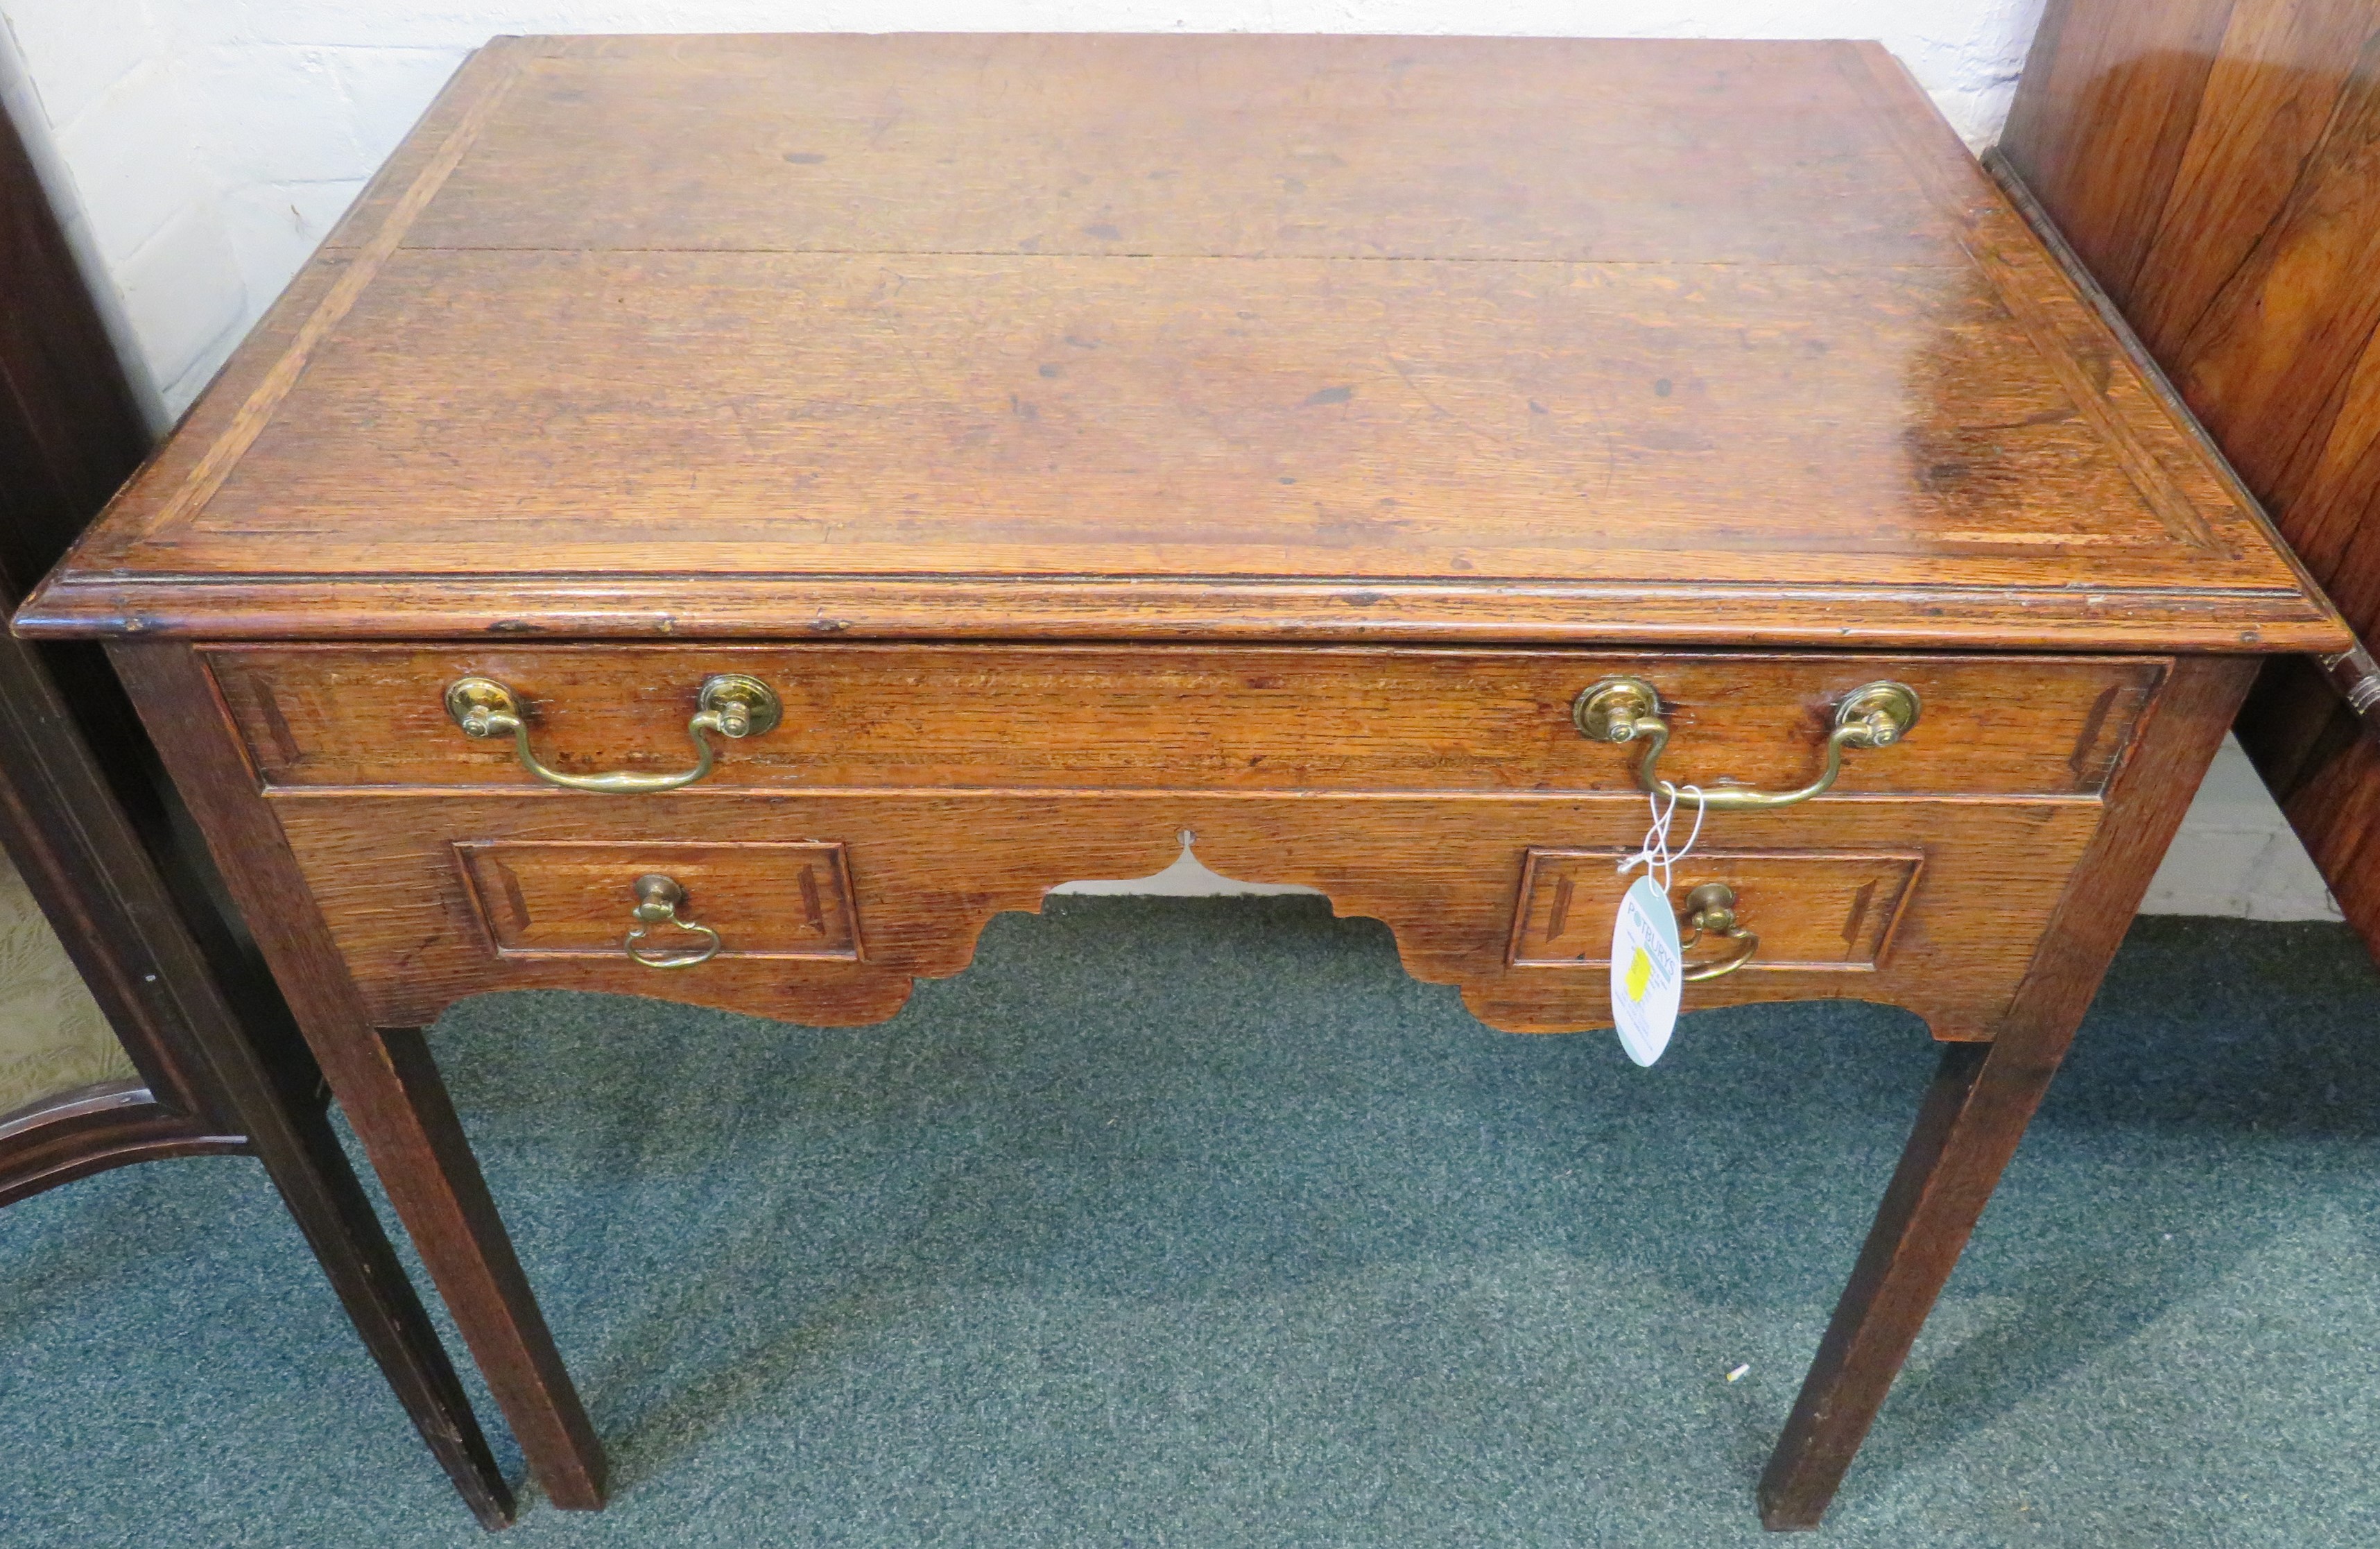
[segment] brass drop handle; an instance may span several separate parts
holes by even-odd
[[[1740,925],[1735,913],[1735,895],[1725,884],[1710,883],[1698,885],[1691,891],[1686,901],[1687,921],[1694,933],[1682,944],[1682,948],[1690,948],[1707,934],[1740,943],[1738,949],[1727,957],[1685,967],[1680,977],[1686,982],[1705,981],[1726,975],[1749,963],[1758,946],[1758,935]]]
[[[663,874],[650,873],[638,876],[632,886],[638,901],[632,914],[638,923],[626,933],[623,950],[631,958],[646,967],[662,970],[686,969],[708,960],[719,951],[722,943],[717,931],[677,914],[686,900],[684,887],[674,879]],[[664,923],[708,939],[699,951],[650,957],[640,945],[651,927]]]
[[[1572,705],[1572,718],[1580,733],[1590,740],[1621,743],[1643,739],[1647,745],[1637,767],[1637,783],[1643,790],[1697,801],[1708,811],[1764,811],[1792,805],[1826,792],[1837,781],[1845,748],[1885,748],[1900,740],[1916,724],[1921,705],[1916,691],[1898,682],[1879,681],[1853,689],[1836,706],[1835,726],[1827,741],[1822,767],[1815,779],[1796,790],[1775,792],[1736,789],[1682,791],[1658,775],[1658,764],[1671,734],[1656,691],[1644,680],[1623,677],[1604,680],[1581,692]]]
[[[783,712],[779,697],[765,683],[742,674],[720,674],[704,680],[698,693],[698,709],[686,726],[698,755],[695,768],[677,774],[656,774],[622,772],[584,775],[566,774],[543,763],[530,746],[527,720],[520,700],[508,687],[486,677],[468,677],[450,684],[443,694],[446,712],[467,736],[478,739],[511,735],[519,762],[540,781],[566,788],[608,793],[649,793],[676,789],[702,780],[713,769],[715,751],[706,733],[735,739],[762,734],[776,726]]]

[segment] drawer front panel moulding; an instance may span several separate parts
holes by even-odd
[[[528,702],[539,758],[567,772],[678,770],[689,762],[686,726],[700,684],[716,673],[743,673],[768,686],[783,706],[776,726],[722,746],[709,787],[1433,790],[1512,792],[1633,789],[1637,750],[1583,741],[1572,716],[1575,698],[1601,679],[1636,677],[1654,687],[1674,728],[1661,773],[1705,786],[1791,787],[1808,777],[1843,697],[1879,678],[1908,683],[1925,705],[1918,725],[1894,747],[1848,756],[1837,789],[1847,794],[2094,795],[2105,783],[2166,665],[2155,658],[1673,654],[1570,652],[1170,647],[715,646],[695,647],[225,648],[205,654],[262,781],[277,794],[317,787],[540,787],[505,739],[462,736],[444,706],[446,687],[469,676],[501,682]]]
[[[1674,869],[1668,895],[1682,920],[1693,889],[1714,883],[1728,886],[1742,925],[1757,933],[1759,945],[1740,971],[1826,970],[1874,971],[1883,959],[1925,862],[1924,852],[1746,851],[1697,846]],[[1515,968],[1565,969],[1607,967],[1611,925],[1620,892],[1637,873],[1621,873],[1618,867],[1639,852],[1633,850],[1532,850],[1528,852],[1514,915],[1510,963]]]

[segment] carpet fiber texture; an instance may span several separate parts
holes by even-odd
[[[1408,981],[1380,924],[1331,918],[1319,899],[1052,899],[1046,916],[997,919],[974,966],[877,1029],[818,1031],[642,1002],[552,993],[483,997],[453,1008],[431,1042],[614,1465],[615,1504],[593,1518],[528,1500],[511,1545],[1725,1545],[1761,1543],[1751,1494],[1901,1143],[1936,1051],[1912,1016],[1857,1003],[1749,1007],[1689,1017],[1659,1067],[1633,1068],[1609,1035],[1519,1038],[1481,1028],[1449,990]],[[2137,924],[2071,1056],[1838,1500],[1824,1540],[1841,1546],[2380,1544],[2380,979],[2342,926],[2149,918]],[[254,1163],[216,1158],[120,1169],[0,1212],[0,1545],[469,1545],[481,1538],[411,1433]]]

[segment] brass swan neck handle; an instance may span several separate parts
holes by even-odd
[[[1698,802],[1707,811],[1766,811],[1793,805],[1827,792],[1838,779],[1845,748],[1887,748],[1904,737],[1919,717],[1920,701],[1914,690],[1900,683],[1880,680],[1852,690],[1836,705],[1835,725],[1825,744],[1822,766],[1814,780],[1796,789],[1779,792],[1736,789],[1682,791],[1659,776],[1658,766],[1671,734],[1656,690],[1642,679],[1621,677],[1604,680],[1581,692],[1572,705],[1572,719],[1582,736],[1590,740],[1618,743],[1643,741],[1647,745],[1637,765],[1637,783],[1643,790]]]
[[[783,713],[778,695],[764,683],[743,674],[720,674],[706,679],[698,689],[697,712],[687,724],[687,733],[698,752],[694,768],[673,775],[623,772],[581,775],[565,774],[543,763],[530,745],[526,712],[518,696],[507,687],[488,677],[468,677],[450,684],[443,694],[446,712],[466,735],[478,740],[510,735],[519,763],[541,782],[576,790],[617,794],[659,793],[692,785],[711,774],[716,754],[708,733],[734,739],[763,734],[777,726]]]

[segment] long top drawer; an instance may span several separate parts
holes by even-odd
[[[540,787],[507,737],[468,738],[446,709],[448,685],[472,676],[504,684],[523,706],[535,756],[564,774],[674,772],[695,762],[686,727],[705,679],[731,672],[760,679],[783,702],[778,726],[717,746],[717,766],[696,788],[1050,788],[1568,793],[1633,790],[1641,748],[1582,738],[1572,713],[1582,689],[1621,676],[1652,685],[1671,731],[1660,775],[1706,787],[1792,788],[1812,778],[1844,696],[1877,679],[1908,684],[1923,702],[1916,726],[1896,746],[1847,752],[1836,794],[2092,795],[2107,782],[2165,665],[2160,658],[1831,654],[1630,653],[1548,650],[904,645],[578,646],[437,645],[379,647],[208,647],[206,658],[265,787]]]

